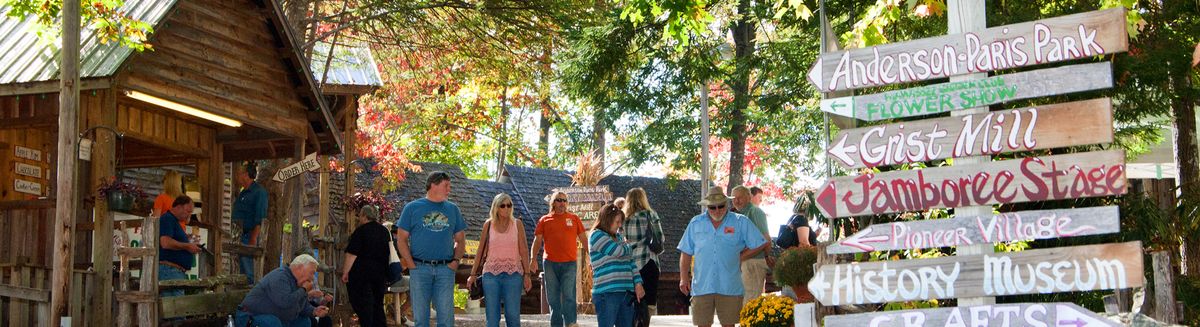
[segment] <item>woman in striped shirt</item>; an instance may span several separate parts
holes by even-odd
[[[593,284],[592,291],[599,327],[629,327],[633,325],[634,311],[634,304],[640,300],[644,294],[641,277],[632,260],[632,252],[619,232],[625,216],[619,208],[611,204],[606,204],[600,209],[600,213],[591,233],[589,243],[589,254],[593,270]]]

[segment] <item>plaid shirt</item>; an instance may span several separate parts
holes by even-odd
[[[648,226],[653,227],[653,232],[661,237],[663,234],[660,219],[656,212],[649,210],[644,210],[636,213],[626,219],[623,225],[623,233],[626,237],[626,241],[632,250],[632,256],[636,269],[640,270],[650,259],[660,262],[658,255],[649,250],[648,246],[650,241],[647,234]]]

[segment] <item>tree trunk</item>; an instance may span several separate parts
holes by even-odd
[[[596,161],[600,164],[601,167],[604,167],[605,161],[606,139],[605,134],[606,130],[604,120],[605,110],[602,108],[596,108],[593,117],[593,149]]]
[[[1181,198],[1185,201],[1195,201],[1200,200],[1200,159],[1197,152],[1195,106],[1195,97],[1193,93],[1190,77],[1190,67],[1178,71],[1171,81],[1176,95],[1172,102],[1172,110],[1174,115],[1176,127],[1175,143],[1181,191]],[[1192,238],[1184,238],[1184,257],[1182,262],[1185,274],[1191,276],[1200,276],[1200,241]],[[1194,217],[1180,217],[1184,219],[1198,219]]]
[[[750,78],[750,72],[755,49],[755,34],[756,26],[750,14],[751,0],[738,0],[738,13],[741,18],[731,26],[731,31],[735,45],[735,59],[736,68],[730,85],[734,94],[733,106],[730,114],[731,126],[730,165],[728,189],[743,183],[745,148],[747,138],[746,117],[746,111],[751,100],[749,92]]]
[[[506,159],[507,135],[507,120],[510,114],[507,99],[507,85],[502,89],[501,102],[500,123],[498,137],[499,138],[506,141],[497,142],[497,154],[496,171],[494,181],[499,182],[505,168]]]
[[[542,101],[542,108],[539,123],[539,134],[538,147],[542,156],[549,157],[549,136],[551,124],[551,112],[552,108],[550,104],[550,100],[547,95]]]

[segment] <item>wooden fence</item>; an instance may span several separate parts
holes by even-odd
[[[0,327],[44,326],[49,324],[50,300],[50,269],[44,267],[22,264],[2,264],[0,268]],[[91,292],[95,273],[76,269],[72,274],[69,303],[71,326],[76,327],[87,326],[88,318],[94,309],[86,303],[92,296]]]

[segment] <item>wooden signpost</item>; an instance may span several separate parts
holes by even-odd
[[[951,76],[1036,65],[1126,51],[1128,44],[1125,26],[1125,8],[1109,9],[990,28],[976,33],[963,33],[822,54],[808,74],[809,81],[821,92],[827,92],[943,78]]]
[[[1058,302],[1060,303],[1024,303],[1000,304],[878,312],[825,317],[824,322],[826,327],[839,326],[868,327],[893,326],[916,327],[972,326],[1053,327],[1086,327],[1097,326],[1115,327],[1122,325],[1091,312],[1075,304]]]
[[[320,164],[317,159],[317,155],[315,152],[308,155],[303,159],[293,164],[278,170],[272,179],[277,182],[283,182],[300,175],[305,172],[314,171],[320,168]]]
[[[1113,137],[1111,101],[1106,98],[1018,109],[883,125],[839,131],[827,153],[840,165],[847,168],[872,167],[962,157],[1112,142]]]
[[[830,218],[967,206],[1081,198],[1124,194],[1127,187],[1124,163],[1124,150],[1102,151],[1026,158],[991,162],[977,165],[941,167],[830,178],[818,190],[816,201],[819,209],[825,216]]]
[[[1015,252],[897,261],[885,261],[821,266],[807,286],[817,300],[824,305],[863,304],[902,301],[1064,292],[1121,289],[1144,286],[1141,242],[1122,243],[1052,248]]]
[[[904,221],[873,225],[829,246],[826,251],[830,254],[859,253],[864,252],[931,248],[995,243],[1022,240],[1049,239],[1115,233],[1119,231],[1119,209],[1115,206],[1028,211],[982,216],[960,216],[948,219]]]
[[[935,114],[1025,99],[1103,89],[1112,87],[1112,63],[1104,62],[1075,65],[993,76],[989,78],[946,83],[864,95],[821,100],[821,111],[866,121],[873,121]]]

